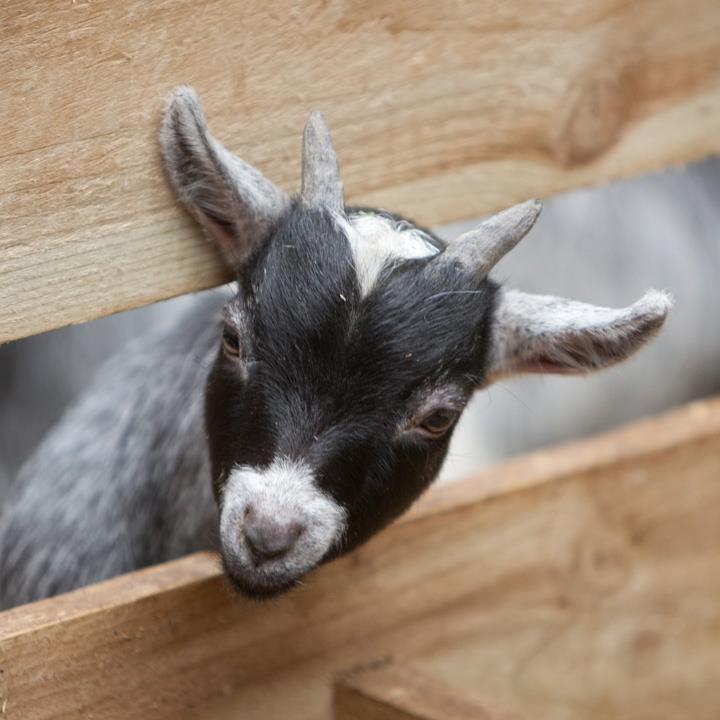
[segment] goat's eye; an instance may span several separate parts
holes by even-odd
[[[225,327],[223,331],[222,340],[223,350],[228,357],[235,358],[239,357],[240,353],[240,344],[238,335],[236,331],[229,327]]]
[[[433,438],[438,438],[445,434],[452,426],[460,413],[450,408],[443,408],[434,411],[425,416],[416,426],[426,435]]]

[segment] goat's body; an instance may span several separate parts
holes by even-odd
[[[0,523],[0,607],[8,607],[73,589],[86,584],[212,546],[217,510],[212,494],[203,420],[203,391],[208,370],[217,346],[221,297],[214,295],[200,298],[162,334],[149,333],[112,358],[21,469]]]
[[[578,373],[602,369],[631,355],[660,329],[670,306],[669,296],[652,290],[627,308],[595,307],[569,299],[509,290],[487,276],[497,262],[531,230],[541,205],[531,200],[502,211],[447,245],[408,220],[381,211],[345,208],[337,159],[321,115],[312,113],[303,136],[302,194],[294,199],[224,147],[207,130],[199,100],[191,87],[176,88],[164,113],[160,136],[161,154],[170,184],[234,271],[239,290],[222,305],[216,295],[199,299],[167,330],[149,335],[114,356],[21,470],[0,524],[0,607],[33,600],[212,546],[215,535],[228,581],[245,595],[266,597],[286,591],[320,563],[354,549],[403,512],[435,478],[445,457],[453,430],[473,391],[516,372]]]

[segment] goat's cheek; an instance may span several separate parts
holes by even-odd
[[[420,496],[437,475],[447,450],[446,446],[434,449],[429,453],[419,449],[410,449],[399,451],[379,469],[383,471],[368,476],[367,486],[360,502],[356,504],[350,516],[346,542],[343,548],[343,553],[351,550],[369,539],[406,511]]]
[[[221,476],[226,476],[229,472],[231,464],[231,459],[228,455],[228,423],[225,398],[217,362],[209,376],[205,392],[205,423],[214,484],[220,482]]]
[[[227,477],[234,467],[241,465],[254,466],[270,465],[276,452],[276,441],[264,405],[262,391],[244,384],[236,374],[229,375],[218,362],[208,378],[205,400],[205,422],[214,482]]]
[[[366,498],[372,496],[376,477],[392,477],[393,459],[386,442],[356,442],[349,447],[345,445],[334,448],[332,452],[313,458],[314,464],[318,469],[318,486],[341,506],[350,509],[356,505],[365,503]]]

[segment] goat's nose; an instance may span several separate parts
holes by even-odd
[[[281,521],[272,518],[264,517],[249,507],[245,514],[245,520],[243,530],[247,546],[254,560],[258,563],[279,558],[285,555],[292,549],[303,530],[302,524],[296,521]]]

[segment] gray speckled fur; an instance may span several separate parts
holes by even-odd
[[[206,374],[218,344],[221,294],[205,296],[162,333],[153,332],[135,341],[104,365],[80,400],[67,411],[19,473],[0,523],[0,608],[52,595],[133,569],[174,558],[213,545],[217,514],[210,483],[203,419],[203,393]],[[105,453],[103,464],[98,462],[98,453]]]
[[[672,303],[670,294],[652,289],[630,307],[617,309],[600,307],[564,298],[526,293],[516,290],[503,288],[499,293],[489,361],[488,378],[493,382],[501,377],[517,373],[537,372],[582,373],[610,366],[629,357],[646,343],[648,338],[660,330]]]
[[[189,86],[179,86],[169,97],[159,133],[160,149],[164,167],[170,183],[180,199],[200,224],[209,238],[215,240],[231,267],[238,267],[254,249],[267,239],[277,219],[289,207],[290,197],[261,174],[258,170],[227,150],[215,139],[206,126],[202,106],[196,92]],[[241,244],[232,240],[239,237],[244,239]]]

